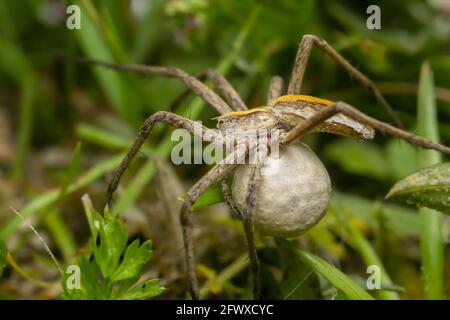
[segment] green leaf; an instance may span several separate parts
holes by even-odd
[[[6,260],[7,248],[4,242],[0,241],[0,277],[2,276],[3,270],[6,264]]]
[[[325,156],[332,161],[338,164],[348,172],[365,176],[368,176],[380,179],[384,179],[388,177],[388,168],[384,159],[385,157],[382,149],[374,144],[367,142],[363,142],[346,139],[340,139],[327,145],[325,149]]]
[[[93,243],[93,251],[96,261],[105,277],[109,277],[114,273],[120,258],[125,248],[127,240],[127,232],[125,224],[117,218],[114,217],[106,211],[104,219],[93,223],[98,225],[99,235],[93,239],[95,242],[99,241],[99,244]]]
[[[151,240],[147,240],[139,247],[139,239],[137,239],[130,244],[126,250],[125,255],[123,261],[119,267],[112,276],[111,279],[114,281],[118,281],[127,279],[135,277],[140,274],[140,272],[144,264],[149,261],[152,255],[152,244]]]
[[[324,260],[308,252],[302,250],[293,242],[282,239],[277,239],[278,242],[296,252],[302,261],[324,277],[338,289],[345,293],[349,299],[360,300],[373,300],[373,297],[365,291],[351,279],[339,270],[334,267]]]
[[[90,197],[86,194],[82,198],[83,205],[91,232],[90,245],[93,255],[84,255],[77,259],[81,274],[81,288],[76,290],[67,288],[67,281],[69,275],[65,274],[63,277],[64,299],[137,299],[154,296],[161,293],[163,289],[157,286],[154,281],[146,282],[142,284],[136,284],[141,276],[141,270],[145,263],[149,261],[152,255],[152,241],[147,239],[141,246],[138,238],[127,247],[128,236],[126,225],[118,216],[113,214],[106,208],[103,216],[94,210]],[[123,260],[119,265],[119,262],[123,255]]]
[[[158,295],[165,291],[165,288],[163,287],[158,286],[159,280],[155,279],[153,279],[145,282],[136,288],[130,290],[121,296],[120,298],[126,300],[133,300],[146,298],[150,298]]]
[[[84,123],[82,123],[76,126],[76,132],[78,137],[83,140],[96,145],[113,150],[128,150],[133,142],[133,138],[125,136],[120,134],[104,128],[99,128],[95,126]],[[141,146],[141,153],[148,155],[151,153],[150,148],[145,146]]]
[[[97,239],[97,237],[99,230],[99,222],[103,220],[103,219],[102,215],[97,212],[93,209],[91,201],[89,195],[85,194],[82,198],[84,209],[88,223],[91,233],[91,238],[93,239]]]
[[[213,205],[214,204],[220,203],[224,201],[221,189],[221,185],[219,184],[215,184],[212,186],[205,192],[199,197],[193,206],[193,209],[198,209]]]
[[[391,181],[397,181],[406,176],[416,171],[418,166],[417,159],[417,149],[406,141],[398,139],[391,139],[385,146],[384,150],[386,155],[385,160],[386,165],[389,167],[389,177]]]
[[[78,266],[80,269],[80,288],[68,288],[69,278],[70,274],[64,273],[62,280],[62,286],[64,290],[63,298],[67,300],[75,300],[98,299],[108,299],[107,295],[102,294],[100,293],[104,291],[99,284],[100,274],[100,270],[95,262],[95,261],[89,259],[85,256],[81,256],[78,260]]]
[[[419,207],[426,207],[444,212],[445,213],[450,214],[450,163],[441,163],[418,171],[406,177],[395,184],[390,190],[386,197],[386,198],[399,199]]]

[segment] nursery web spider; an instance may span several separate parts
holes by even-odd
[[[373,139],[375,129],[402,139],[424,148],[431,149],[450,154],[450,148],[415,135],[399,128],[399,123],[392,109],[372,81],[354,67],[324,40],[314,35],[304,35],[300,43],[286,95],[283,90],[283,79],[277,75],[271,79],[268,95],[267,106],[248,110],[241,97],[227,80],[214,70],[206,70],[196,78],[177,68],[128,64],[120,65],[86,59],[82,61],[118,70],[145,74],[153,74],[180,79],[188,89],[176,100],[177,104],[185,97],[190,89],[220,113],[219,121],[223,124],[234,121],[246,126],[249,118],[253,124],[262,115],[270,118],[270,125],[279,128],[282,133],[280,145],[293,144],[310,131],[328,132],[363,139]],[[396,127],[371,117],[344,102],[334,102],[301,94],[302,81],[312,46],[322,50],[355,79],[368,89],[375,98],[383,107],[397,125]],[[215,183],[221,181],[225,199],[237,215],[243,218],[253,279],[253,289],[256,298],[258,294],[258,260],[254,244],[253,233],[254,204],[257,197],[257,184],[260,178],[260,165],[254,165],[251,171],[251,179],[246,198],[246,207],[241,214],[234,204],[225,178],[237,166],[226,162],[226,158],[216,165],[187,192],[181,209],[180,218],[182,225],[189,291],[193,299],[199,299],[199,290],[195,272],[193,245],[191,235],[190,208],[199,196]],[[109,206],[122,176],[157,122],[163,122],[178,128],[184,128],[192,134],[202,132],[204,141],[210,141],[216,138],[211,130],[194,121],[166,111],[159,111],[148,117],[140,129],[137,137],[115,174],[107,189],[107,199]],[[244,156],[248,151],[247,147],[236,148],[230,156]],[[206,78],[216,87],[221,96],[203,83]]]

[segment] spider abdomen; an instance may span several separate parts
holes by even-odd
[[[255,207],[254,227],[263,234],[282,237],[295,237],[305,232],[317,223],[325,214],[331,192],[331,183],[327,170],[319,159],[309,147],[303,144],[299,144],[280,147],[280,157],[271,156],[261,169],[261,179],[258,186]],[[245,200],[248,188],[251,165],[241,165],[236,169],[233,182],[232,191],[234,200],[243,213],[245,206]]]

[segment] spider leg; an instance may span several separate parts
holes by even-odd
[[[182,117],[176,114],[164,111],[160,111],[153,114],[145,120],[139,131],[138,135],[130,149],[122,161],[119,167],[116,171],[113,178],[108,186],[107,193],[107,204],[111,207],[113,195],[118,185],[123,174],[149,135],[156,122],[164,122],[172,125],[175,127],[185,129],[194,134],[201,133],[203,141],[221,141],[222,139],[221,135],[215,131],[203,126],[199,123]]]
[[[345,115],[352,119],[365,124],[384,133],[400,138],[412,144],[414,144],[426,149],[433,149],[446,154],[450,154],[450,148],[444,145],[437,143],[431,141],[383,122],[369,116],[363,113],[345,102],[336,102],[335,104],[325,107],[317,112],[309,118],[305,119],[292,129],[284,136],[283,141],[286,143],[290,143],[294,142],[305,134],[313,129],[324,121],[336,114],[340,113]]]
[[[223,160],[216,165],[193,186],[186,194],[185,200],[182,205],[180,217],[183,230],[183,237],[186,253],[186,260],[189,288],[190,293],[193,299],[199,299],[199,291],[197,279],[195,273],[195,268],[193,246],[191,232],[190,210],[192,206],[201,194],[205,192],[211,185],[221,180],[234,169],[238,162],[234,161],[230,161],[230,159],[235,159],[236,155],[238,158],[246,155],[248,147],[246,146],[239,148],[239,147]]]
[[[234,111],[244,111],[248,109],[238,93],[225,77],[223,77],[220,73],[213,69],[207,69],[199,74],[196,78],[200,81],[204,81],[208,78],[216,88],[219,93],[223,95],[223,96]],[[189,95],[190,91],[188,87],[187,89],[180,93],[180,94],[174,101],[170,106],[170,110],[173,110]]]
[[[231,193],[226,177],[221,181],[222,189],[222,193],[225,201],[231,209],[233,213],[236,218],[242,220],[243,216],[242,214],[235,203],[232,197]]]
[[[304,35],[299,46],[288,89],[288,94],[295,95],[300,94],[301,90],[302,82],[305,70],[312,47],[315,46],[323,51],[334,60],[353,77],[369,90],[370,93],[373,94],[378,103],[380,103],[398,127],[401,127],[401,123],[397,118],[393,110],[374,83],[366,76],[353,66],[323,39],[314,35],[306,34],[308,35]]]
[[[254,236],[254,215],[257,192],[258,187],[261,176],[260,165],[254,165],[251,169],[246,198],[246,206],[244,210],[243,216],[244,222],[244,226],[249,254],[250,265],[252,273],[253,283],[253,291],[254,299],[260,299],[260,288],[259,261],[255,245]]]
[[[217,110],[221,114],[227,113],[233,111],[221,97],[199,80],[180,69],[175,67],[165,67],[131,64],[116,64],[90,59],[77,59],[82,62],[99,65],[104,67],[121,71],[132,72],[145,75],[152,74],[173,78],[179,78],[186,86],[188,88],[203,99]]]
[[[225,200],[232,210],[234,214],[238,219],[242,219],[245,232],[249,255],[250,265],[252,274],[253,290],[254,298],[257,299],[260,297],[259,265],[259,261],[254,241],[254,210],[257,192],[257,190],[261,176],[260,167],[257,165],[252,167],[248,184],[246,200],[246,206],[242,214],[232,198],[226,178],[222,179],[222,191]]]
[[[267,104],[268,106],[272,106],[275,99],[283,94],[283,79],[279,76],[273,76],[270,81],[268,93],[268,100]]]

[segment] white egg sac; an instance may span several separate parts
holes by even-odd
[[[279,155],[272,155],[264,164],[261,171],[262,175],[258,186],[254,221],[256,229],[263,234],[281,237],[295,237],[305,232],[317,223],[325,214],[331,192],[331,182],[327,171],[323,164],[310,148],[304,144],[295,144],[297,145],[281,146]],[[245,206],[245,199],[247,194],[251,165],[240,165],[235,171],[232,188],[233,198],[242,213]]]

